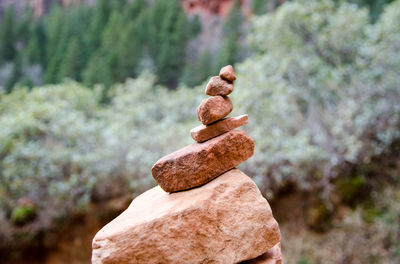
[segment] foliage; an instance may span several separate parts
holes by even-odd
[[[398,186],[394,187],[387,187],[383,193],[376,193],[374,200],[378,207],[378,216],[370,223],[366,223],[364,219],[366,210],[359,206],[355,211],[345,207],[340,208],[341,219],[335,221],[333,228],[324,234],[320,234],[304,229],[299,229],[297,225],[290,224],[280,225],[284,243],[282,243],[284,261],[294,263],[347,263],[351,264],[366,263],[379,263],[392,264],[399,263],[400,259],[400,226],[398,222],[400,218],[400,207],[397,201],[399,198]]]
[[[25,205],[23,206],[19,206],[14,209],[13,210],[11,214],[11,220],[14,224],[18,225],[22,225],[29,221],[33,220],[33,219],[35,216],[35,207],[32,205]]]
[[[284,4],[274,13],[255,18],[249,38],[256,54],[239,66],[238,91],[236,104],[240,105],[241,112],[247,112],[255,122],[251,122],[249,133],[257,139],[255,159],[247,163],[246,168],[254,173],[259,180],[264,182],[265,186],[274,187],[291,180],[307,190],[314,183],[329,190],[331,179],[342,173],[348,165],[368,163],[373,155],[378,155],[399,137],[400,109],[398,102],[400,98],[400,80],[396,74],[399,70],[400,58],[398,53],[400,33],[400,0],[387,7],[380,20],[375,24],[370,23],[367,11],[351,4],[342,3],[338,6],[329,1],[297,1]]]
[[[47,15],[39,19],[33,18],[31,10],[27,10],[21,19],[16,20],[12,6],[8,8],[1,22],[2,26],[0,30],[0,65],[12,62],[13,64],[20,63],[16,67],[24,69],[36,65],[40,65],[44,83],[58,83],[68,78],[78,81],[83,81],[89,86],[100,83],[108,87],[113,83],[123,81],[129,77],[136,77],[143,70],[153,70],[144,68],[142,61],[146,59],[146,54],[152,60],[159,77],[158,81],[171,87],[176,87],[186,63],[194,63],[185,59],[185,51],[187,42],[201,32],[201,26],[197,17],[192,19],[187,18],[178,0],[164,1],[158,0],[151,4],[143,0],[127,1],[115,1],[99,0],[95,6],[73,5],[61,8],[58,4],[53,4]],[[25,81],[23,72],[15,72],[2,82],[8,92],[17,83],[35,83],[36,80]],[[102,71],[102,76],[98,76],[98,71]]]
[[[347,165],[365,165],[388,148],[395,140],[399,140],[400,58],[400,0],[391,3],[376,23],[371,24],[367,10],[348,3],[335,4],[329,1],[306,1],[286,2],[276,12],[254,18],[250,38],[254,55],[237,66],[238,77],[232,97],[235,107],[233,115],[249,113],[250,123],[243,128],[256,142],[256,155],[240,167],[253,176],[262,190],[276,189],[289,181],[304,189],[311,190],[317,186],[329,191],[334,177],[343,177]],[[136,194],[154,185],[149,169],[158,158],[192,142],[188,131],[197,124],[195,112],[203,96],[204,85],[192,89],[182,86],[172,91],[157,84],[157,76],[144,71],[134,79],[112,86],[110,90],[98,85],[91,90],[78,83],[67,81],[58,85],[46,85],[29,90],[17,86],[10,94],[0,94],[0,236],[5,234],[14,212],[18,212],[18,200],[25,196],[36,205],[37,219],[59,219],[73,211],[85,208],[95,195],[107,195],[108,189],[100,191],[102,185],[109,186],[121,181]],[[50,16],[43,22],[43,32],[37,23],[34,29],[46,35],[47,52],[29,53],[32,60],[44,60],[46,73],[59,67],[63,70],[48,77],[61,79],[66,76],[76,76],[89,83],[101,82],[110,86],[126,66],[132,75],[131,67],[140,67],[140,63],[121,65],[116,58],[127,56],[131,51],[107,52],[116,44],[109,38],[115,38],[121,43],[130,43],[130,38],[140,33],[137,24],[127,22],[105,7],[112,1],[105,1],[89,12],[100,12],[95,16],[107,29],[101,37],[96,37],[97,28],[88,20],[86,24],[90,30],[86,39],[70,38],[71,30],[66,27],[61,14]],[[184,19],[176,9],[165,12],[166,4],[160,4],[145,17],[137,16],[138,21],[153,20],[144,39],[150,38],[148,50],[165,54],[153,62],[155,66],[176,67],[168,62],[166,50],[172,49],[177,40],[188,36],[184,34],[168,35],[173,28],[182,26]],[[350,179],[351,187],[345,192],[353,196],[364,184],[364,178]],[[330,215],[324,203],[319,213],[309,215],[325,219]],[[90,55],[85,48],[76,49],[86,42],[98,46]],[[210,53],[202,59],[198,68],[207,71]],[[112,30],[122,26],[127,30],[122,36]],[[388,222],[397,220],[395,214],[388,214]],[[88,65],[74,59],[86,57]],[[68,49],[53,58],[48,51],[56,53]],[[136,13],[134,7],[123,13]],[[110,101],[107,105],[101,104],[105,97]],[[380,226],[378,221],[372,230],[379,230]],[[14,69],[25,73],[25,67]],[[81,70],[83,64],[86,68],[80,78]],[[350,182],[338,181],[339,186]],[[33,44],[43,41],[38,37]],[[167,15],[174,18],[168,23]],[[389,236],[392,242],[398,238]],[[56,7],[53,12],[61,12]]]
[[[242,31],[244,18],[243,17],[241,6],[239,0],[235,0],[234,5],[222,27],[224,34],[223,42],[217,54],[215,71],[226,65],[233,64],[241,60],[242,59],[241,52],[240,44],[242,37]]]
[[[68,82],[61,85],[51,85],[28,90],[24,88],[15,88],[13,92],[0,98],[0,143],[0,208],[6,214],[0,214],[1,227],[7,229],[6,223],[21,215],[16,202],[22,197],[26,197],[37,205],[38,220],[45,214],[52,222],[69,214],[73,211],[86,206],[94,194],[108,195],[100,189],[104,181],[108,185],[112,182],[122,182],[133,190],[135,194],[154,185],[150,172],[151,165],[163,155],[190,143],[189,128],[195,126],[195,109],[201,100],[201,91],[183,87],[172,91],[165,88],[155,86],[155,76],[146,73],[134,80],[129,80],[124,84],[114,86],[109,92],[112,99],[105,108],[99,102],[102,96],[100,87],[93,90],[89,90],[74,82]]]

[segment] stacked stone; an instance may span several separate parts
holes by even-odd
[[[212,77],[206,87],[205,91],[206,95],[210,95],[211,97],[202,101],[197,111],[198,119],[204,124],[191,129],[191,135],[194,140],[198,142],[203,142],[212,138],[220,135],[248,123],[248,116],[244,115],[233,118],[222,119],[232,111],[233,107],[232,103],[228,95],[233,92],[234,87],[233,83],[236,79],[233,67],[229,65],[222,68],[219,75]]]
[[[236,78],[233,66],[229,65],[222,68],[219,75],[211,78],[206,87],[205,92],[210,97],[202,101],[197,110],[197,116],[202,125],[195,127],[190,132],[193,139],[198,142],[181,149],[162,158],[152,167],[152,175],[161,188],[168,192],[175,192],[189,189],[200,186],[210,181],[225,172],[235,167],[252,156],[254,152],[254,142],[245,132],[238,130],[232,130],[248,123],[248,115],[225,118],[233,109],[232,102],[228,95],[232,93],[234,88],[233,82],[237,79]]]
[[[151,173],[159,185],[135,198],[128,209],[98,232],[93,240],[92,263],[152,263],[156,264],[163,263],[198,264],[204,263],[229,264],[241,263],[252,264],[281,264],[280,239],[280,231],[267,200],[263,198],[255,183],[246,175],[235,167],[252,156],[254,151],[254,142],[245,132],[233,129],[248,123],[247,115],[225,118],[233,109],[232,103],[228,96],[233,90],[233,83],[236,78],[232,65],[221,69],[219,76],[212,77],[206,88],[206,94],[211,96],[202,101],[196,114],[203,125],[191,129],[191,135],[196,142],[162,158],[155,163]]]

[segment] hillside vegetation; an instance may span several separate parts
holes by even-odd
[[[36,85],[60,83],[67,78],[82,82],[89,87],[100,83],[107,89],[114,83],[123,81],[129,77],[137,77],[143,70],[151,71],[157,75],[157,82],[175,89],[180,82],[192,85],[201,83],[211,72],[226,64],[232,64],[238,60],[240,34],[243,21],[239,1],[236,2],[226,21],[216,20],[215,27],[223,27],[223,31],[232,33],[221,34],[218,40],[213,40],[221,43],[218,52],[211,51],[196,44],[196,38],[203,30],[198,16],[189,18],[185,13],[179,0],[162,1],[158,0],[151,3],[145,0],[125,1],[117,1],[99,0],[95,6],[87,6],[83,4],[61,7],[55,2],[44,17],[34,18],[31,10],[27,9],[21,17],[17,17],[12,5],[3,14],[0,32],[0,85],[9,93],[16,84],[32,87]],[[196,47],[189,50],[189,42]]]
[[[232,98],[235,108],[232,115],[248,113],[250,123],[243,128],[256,142],[255,156],[240,167],[249,175],[253,176],[265,196],[278,204],[283,190],[291,188],[310,195],[305,208],[305,223],[310,230],[295,235],[288,232],[283,221],[284,248],[293,263],[397,263],[400,259],[400,211],[398,205],[400,129],[400,12],[400,0],[388,5],[378,20],[372,24],[368,11],[353,4],[303,0],[285,3],[276,12],[254,17],[248,37],[253,56],[236,65],[238,78]],[[201,101],[205,84],[192,88],[182,85],[172,91],[159,83],[163,77],[144,71],[136,77],[114,85],[106,91],[100,85],[89,89],[86,85],[71,81],[31,88],[17,86],[9,93],[1,93],[0,101],[0,250],[17,249],[24,243],[40,243],[41,233],[49,231],[74,212],[85,212],[91,202],[103,201],[115,194],[114,186],[121,186],[135,195],[155,185],[150,174],[150,168],[157,159],[193,141],[188,131],[199,123],[195,118],[196,107]],[[338,250],[338,254],[331,255],[329,250],[314,250],[321,245]],[[54,21],[49,24],[49,29],[58,24]],[[336,248],[346,242],[348,247]],[[111,66],[107,58],[104,65]],[[104,77],[100,70],[96,76]]]

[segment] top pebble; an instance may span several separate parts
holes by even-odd
[[[219,75],[222,79],[233,82],[236,78],[235,74],[234,69],[231,65],[226,65],[228,66],[223,67],[220,71]]]

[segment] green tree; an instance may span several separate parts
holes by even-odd
[[[81,50],[79,42],[77,38],[72,38],[69,43],[66,53],[60,68],[61,76],[71,78],[75,80],[80,80],[81,78],[80,74],[81,70],[81,59],[82,57]]]
[[[144,16],[140,15],[137,19],[130,22],[127,26],[121,33],[121,39],[117,46],[117,55],[118,65],[115,77],[118,81],[122,81],[128,77],[132,77],[136,76],[139,72],[139,66],[142,59],[143,58],[145,38],[143,28],[143,22]]]
[[[283,4],[277,11],[254,19],[249,37],[254,55],[239,66],[240,73],[237,81],[239,105],[243,105],[240,112],[252,112],[251,116],[261,122],[251,129],[251,134],[264,139],[257,143],[255,164],[261,164],[258,174],[267,185],[282,184],[288,180],[297,182],[300,187],[309,188],[317,178],[309,176],[317,174],[318,185],[324,186],[340,173],[343,168],[350,164],[361,164],[382,152],[400,138],[398,131],[400,123],[400,105],[394,102],[400,100],[400,80],[398,76],[400,56],[398,50],[400,41],[400,1],[397,1],[387,8],[375,25],[370,23],[370,18],[367,10],[348,3],[343,2],[338,5],[331,1],[313,1],[301,0]]]
[[[134,20],[140,15],[147,10],[148,6],[146,0],[137,0],[126,3],[127,6],[126,6],[123,11],[123,18],[124,22],[130,22],[133,20]]]
[[[99,51],[101,55],[104,60],[108,65],[111,73],[112,80],[117,81],[123,81],[117,77],[121,76],[119,72],[120,68],[119,65],[120,61],[118,55],[119,50],[121,47],[120,45],[122,37],[122,32],[121,28],[123,28],[122,18],[118,11],[115,10],[111,15],[109,20],[103,32],[102,36],[101,45]],[[123,58],[126,60],[127,58]]]
[[[176,87],[177,83],[182,71],[185,59],[185,48],[187,40],[187,36],[188,28],[186,27],[187,23],[187,19],[181,6],[179,1],[175,0],[166,2],[165,11],[164,9],[165,14],[162,21],[162,26],[159,33],[160,39],[160,43],[159,52],[156,56],[155,60],[160,83],[168,85],[170,87]]]
[[[267,2],[270,1],[274,1],[272,0],[252,0],[251,5],[252,10],[254,14],[262,14],[266,12],[267,10]]]
[[[200,19],[198,15],[196,15],[191,19],[190,24],[189,33],[190,37],[194,37],[198,35],[202,31],[202,27]]]
[[[111,2],[116,2],[118,1],[98,0],[95,9],[91,15],[92,19],[91,19],[87,35],[87,39],[88,45],[90,50],[96,50],[100,47],[102,34],[103,30],[107,23],[109,18],[112,11]]]
[[[1,22],[0,33],[0,61],[9,61],[13,60],[16,54],[16,50],[15,45],[16,45],[15,26],[16,22],[14,19],[14,10],[13,6],[11,6],[6,9],[5,13]]]
[[[67,41],[68,37],[66,33],[67,26],[65,23],[64,14],[62,8],[55,4],[54,4],[44,22],[46,38],[46,61],[44,73],[44,81],[47,83],[55,83],[61,81],[61,76],[59,73],[60,65],[65,54],[66,46],[68,45]]]
[[[241,54],[240,43],[242,35],[242,31],[241,29],[243,21],[243,17],[240,2],[239,0],[235,0],[234,5],[229,15],[222,28],[223,32],[223,41],[221,46],[218,51],[215,69],[216,71],[223,66],[229,64],[233,64],[241,59]]]
[[[107,62],[104,57],[102,57],[100,53],[95,53],[89,61],[87,66],[84,71],[83,76],[84,83],[89,86],[93,86],[95,84],[103,84],[107,87],[111,86],[113,82],[110,66]]]
[[[30,37],[23,52],[24,53],[24,57],[27,62],[31,64],[39,64],[43,67],[47,66],[46,65],[46,37],[43,26],[40,21],[35,21],[33,25],[30,34],[29,32]]]

